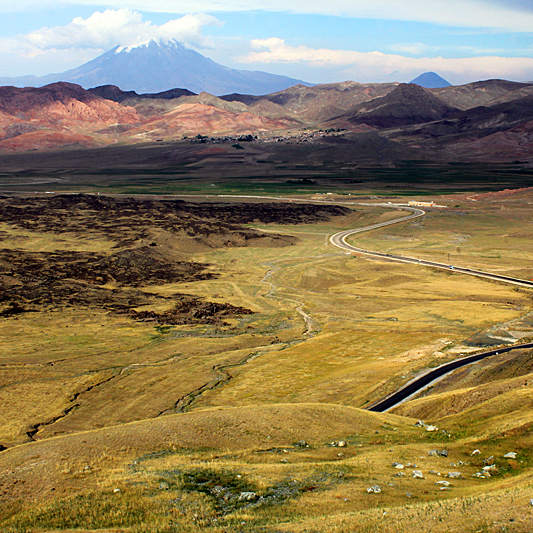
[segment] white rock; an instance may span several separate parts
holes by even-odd
[[[448,472],[448,477],[451,478],[461,478],[462,476],[463,475],[459,472]]]
[[[481,453],[479,449],[474,450],[470,455],[472,456],[477,455],[479,455]]]
[[[447,487],[451,485],[452,484],[448,481],[444,480],[441,480],[436,482],[437,485],[441,485]]]
[[[239,496],[239,501],[249,501],[249,502],[257,500],[257,494],[254,492],[241,492]]]
[[[425,429],[429,432],[434,432],[438,431],[438,427],[432,425],[428,425]]]
[[[510,452],[506,454],[505,453],[504,458],[512,459],[516,459],[517,453],[515,452]]]
[[[487,473],[491,475],[494,475],[499,473],[499,470],[497,466],[495,465],[490,465],[483,467],[483,472]]]
[[[423,473],[419,470],[413,470],[412,474],[414,479],[415,478],[424,479]]]
[[[371,487],[370,486],[367,490],[367,493],[381,493],[381,489],[379,485],[375,485]]]
[[[119,493],[122,491],[118,488],[115,488],[113,491],[113,493]]]

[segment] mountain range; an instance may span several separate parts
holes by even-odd
[[[221,65],[174,40],[164,41],[151,40],[136,46],[117,46],[100,56],[76,68],[60,73],[40,77],[30,76],[15,78],[0,78],[0,85],[7,85],[19,87],[32,86],[37,87],[61,81],[75,83],[87,89],[92,87],[104,85],[115,85],[130,91],[145,93],[157,93],[180,87],[196,93],[204,91],[217,95],[221,95],[236,92],[250,94],[265,94],[279,91],[305,81],[259,71],[236,70]]]
[[[415,79],[419,83],[358,83],[350,81],[312,86],[293,79],[258,72],[236,71],[220,65],[175,41],[159,42],[153,40],[138,46],[115,48],[81,67],[41,80],[54,82],[40,87],[0,87],[0,152],[68,147],[86,147],[182,140],[193,137],[229,137],[248,136],[260,142],[280,141],[284,142],[341,143],[358,157],[384,157],[385,152],[395,159],[484,159],[513,160],[533,157],[533,84],[498,80],[483,81],[453,87],[435,73],[426,73]],[[352,152],[363,135],[369,149]]]
[[[139,94],[112,86],[102,86],[85,91],[80,85],[63,82],[36,88],[0,87],[0,152],[42,149],[104,146],[118,143],[132,144],[181,140],[199,136],[214,138],[249,136],[259,142],[277,141],[284,143],[312,142],[315,151],[334,142],[352,150],[363,137],[372,141],[375,150],[384,145],[398,159],[512,161],[518,159],[533,160],[533,84],[496,80],[489,80],[460,86],[426,89],[414,84],[363,84],[348,82],[311,86],[300,85],[262,96],[231,94],[220,98],[205,92],[198,94],[179,89],[156,93]]]

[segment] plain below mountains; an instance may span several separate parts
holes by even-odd
[[[334,146],[351,160],[368,162],[375,155],[382,162],[409,159],[441,161],[473,160],[490,161],[533,161],[533,84],[496,80],[490,80],[460,86],[426,89],[414,84],[363,84],[347,82],[309,87],[301,84],[262,97],[236,93],[219,97],[203,92],[198,94],[182,89],[173,89],[160,93],[139,94],[108,85],[86,90],[78,85],[62,82],[39,88],[0,87],[0,151],[5,152],[66,147],[71,148],[186,140],[196,137],[204,142],[212,138],[218,143],[243,137],[258,143],[306,144],[317,154]],[[223,151],[219,146],[211,149]]]

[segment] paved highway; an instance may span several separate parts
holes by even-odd
[[[409,207],[400,207],[387,204],[380,204],[381,207],[395,208],[410,211],[410,215],[389,221],[360,228],[342,231],[330,237],[331,244],[348,252],[366,255],[380,259],[409,263],[413,263],[423,266],[437,268],[457,273],[475,276],[515,285],[533,288],[533,281],[525,280],[447,264],[362,249],[351,245],[346,242],[346,238],[352,235],[385,227],[389,225],[400,223],[426,215],[423,210]],[[456,369],[494,355],[508,352],[516,349],[533,348],[533,342],[489,351],[468,356],[445,364],[431,371],[416,379],[394,393],[367,408],[368,410],[378,412],[385,412],[410,398],[442,377]]]
[[[348,252],[361,254],[381,259],[392,261],[417,264],[423,266],[441,269],[456,273],[460,273],[526,287],[533,288],[533,281],[525,280],[457,266],[431,261],[424,260],[403,256],[367,250],[350,245],[346,242],[346,238],[352,235],[373,230],[400,223],[426,215],[424,210],[408,207],[399,207],[387,204],[373,204],[382,207],[394,208],[403,210],[412,211],[410,215],[389,221],[359,228],[342,231],[330,237],[331,244]]]
[[[409,399],[417,393],[440,379],[447,374],[460,367],[468,365],[494,355],[505,353],[517,349],[522,349],[533,348],[533,343],[527,343],[508,347],[500,348],[458,359],[440,366],[409,383],[391,395],[367,408],[367,410],[377,412],[384,412]]]
[[[425,215],[426,211],[414,207],[400,206],[392,204],[358,204],[353,202],[338,204],[339,205],[366,205],[397,209],[410,212],[409,215],[392,220],[359,228],[342,231],[330,237],[331,244],[350,253],[355,253],[384,260],[415,264],[423,266],[441,269],[451,272],[475,276],[524,287],[533,288],[533,281],[525,280],[452,265],[448,264],[362,249],[351,245],[346,242],[346,238],[353,235],[382,228],[391,225],[405,222]],[[516,349],[527,348],[533,348],[533,343],[502,348],[472,355],[447,363],[422,375],[394,393],[367,408],[369,411],[384,412],[409,399],[420,391],[454,370],[499,353],[505,353]],[[289,201],[306,201],[302,200],[291,200],[274,197],[270,199]],[[324,201],[314,201],[310,203],[322,204]],[[259,198],[256,196],[241,196],[247,198]]]

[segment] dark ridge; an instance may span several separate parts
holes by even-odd
[[[478,81],[467,84],[461,87],[468,87],[473,89],[482,88],[488,88],[499,87],[509,91],[513,91],[521,89],[532,85],[533,82],[517,82],[501,79],[492,79],[488,80]]]
[[[140,98],[153,99],[174,99],[179,98],[183,96],[195,96],[198,94],[193,92],[186,89],[179,88],[176,88],[157,93],[146,93],[139,95]]]
[[[114,85],[105,85],[89,89],[88,90],[91,94],[102,97],[102,98],[120,103],[127,98],[138,97],[137,93],[134,91],[123,91],[118,87]]]
[[[176,88],[158,93],[154,93],[138,94],[134,91],[124,91],[114,85],[102,85],[88,90],[91,94],[120,103],[129,98],[146,99],[163,99],[167,100],[174,99],[184,96],[195,96],[196,94],[186,89]]]
[[[365,124],[380,128],[386,128],[424,123],[453,117],[460,113],[458,109],[447,105],[446,103],[423,88],[414,84],[401,84],[388,94],[359,105],[350,113],[349,122],[355,124]]]
[[[220,96],[219,98],[225,101],[232,102],[239,102],[248,105],[252,104],[264,98],[263,96],[246,95],[244,94],[232,93],[232,94]]]
[[[484,137],[501,131],[505,131],[513,127],[533,120],[533,95],[492,106],[481,106],[458,112],[452,120],[442,120],[429,124],[420,125],[413,133],[430,138],[453,136],[467,136],[475,132],[477,137]]]

